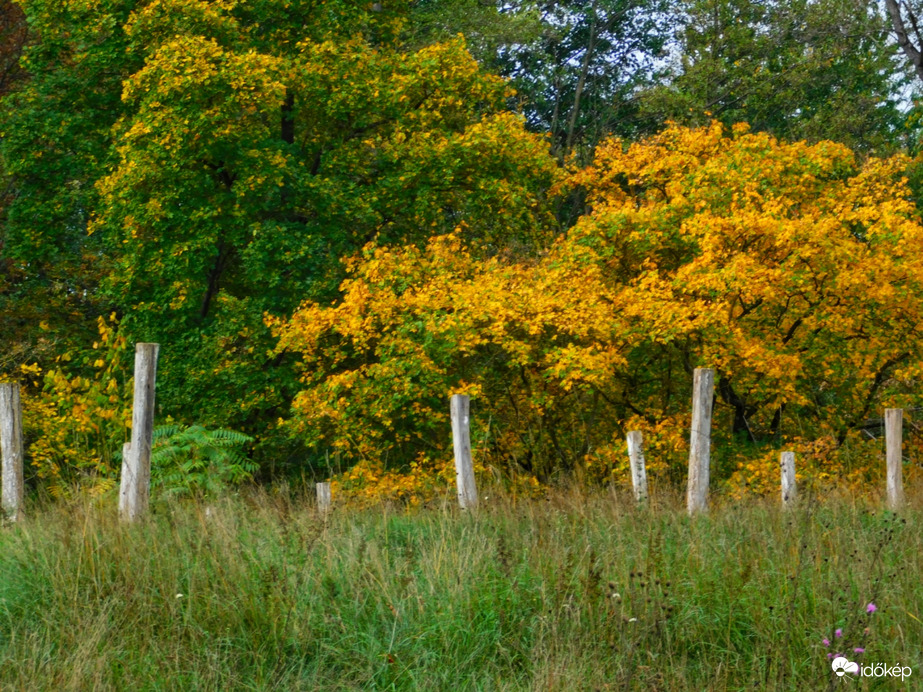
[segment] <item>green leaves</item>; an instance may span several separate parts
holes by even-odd
[[[251,437],[237,432],[222,429],[210,430],[199,425],[183,426],[174,424],[155,428],[154,433],[151,461],[152,483],[165,495],[201,495],[215,493],[251,479],[258,467],[243,454],[245,446],[253,441]]]
[[[713,117],[728,125],[747,121],[755,131],[766,131],[790,141],[831,139],[860,150],[886,155],[900,146],[906,136],[900,106],[899,87],[907,81],[895,61],[897,48],[889,36],[884,17],[873,9],[845,0],[810,0],[759,2],[751,0],[686,0],[677,10],[685,15],[672,76],[668,82],[654,85],[641,95],[642,110],[657,123],[669,119],[688,125],[704,125]]]
[[[273,27],[284,35],[293,9],[286,3],[212,4],[178,1],[153,3],[135,12],[124,28],[133,49],[144,56],[144,65],[123,79],[123,116],[109,133],[118,161],[95,185],[100,196],[92,227],[113,267],[99,293],[125,313],[123,327],[132,338],[164,343],[160,399],[168,413],[180,417],[203,408],[202,423],[265,433],[285,410],[296,385],[287,356],[274,354],[263,314],[286,316],[306,298],[333,298],[344,275],[341,260],[374,239],[412,244],[458,229],[482,253],[495,253],[511,246],[534,247],[554,230],[546,192],[562,175],[543,137],[526,133],[522,119],[502,110],[509,91],[502,79],[483,73],[460,38],[407,53],[344,20],[351,3],[328,3],[327,14],[311,11],[309,26],[294,40],[270,41],[261,27]]]

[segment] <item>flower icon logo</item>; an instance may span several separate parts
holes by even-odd
[[[858,664],[850,661],[843,656],[835,658],[832,662],[832,668],[837,676],[841,677],[846,673],[852,673],[857,674],[859,670]]]

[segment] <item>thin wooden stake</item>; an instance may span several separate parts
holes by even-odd
[[[123,447],[123,460],[119,509],[120,517],[131,522],[147,512],[149,502],[151,450],[152,446],[156,381],[156,373],[159,345],[154,343],[136,343],[131,444],[128,450]]]
[[[797,495],[797,491],[795,469],[795,452],[782,452],[780,455],[782,504],[786,507],[790,506],[796,501]]]
[[[710,451],[710,438],[714,385],[714,369],[698,368],[694,372],[691,434],[690,441],[689,472],[687,495],[687,509],[690,515],[707,510],[709,479]]]
[[[316,483],[317,504],[318,509],[322,514],[326,514],[330,512],[332,506],[331,487],[330,482]]]
[[[902,429],[903,409],[885,409],[885,416],[886,457],[887,471],[887,501],[889,508],[896,510],[904,505],[904,496],[902,478]]]
[[[0,384],[0,454],[2,454],[2,508],[7,517],[13,521],[19,520],[22,516],[23,494],[23,449],[22,416],[19,384]]]
[[[477,509],[478,500],[472,461],[469,426],[470,398],[466,395],[452,395],[450,402],[450,409],[459,506],[463,509]]]
[[[627,443],[631,472],[634,495],[636,502],[646,502],[648,495],[645,462],[643,454],[643,440],[641,431],[629,431],[627,434]]]

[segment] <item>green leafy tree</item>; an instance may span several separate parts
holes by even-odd
[[[38,360],[47,364],[56,356],[93,342],[97,318],[110,312],[98,299],[98,281],[109,269],[101,238],[88,235],[89,221],[99,202],[94,184],[115,162],[110,130],[122,113],[121,80],[142,63],[132,52],[122,27],[133,2],[92,3],[81,0],[50,2],[28,0],[21,3],[30,38],[19,61],[27,79],[20,80],[0,102],[0,162],[9,199],[0,220],[0,264],[3,268],[0,306],[9,318],[4,324],[4,341],[12,346],[2,367],[8,373],[24,362]]]
[[[639,133],[636,94],[639,88],[650,84],[657,76],[657,58],[663,50],[670,31],[669,3],[658,0],[559,0],[555,2],[538,3],[543,31],[537,40],[511,48],[501,57],[504,73],[510,75],[524,98],[523,106],[533,127],[551,133],[558,153],[570,153],[575,147],[587,157],[591,156],[592,148],[608,134],[635,136]]]
[[[727,125],[747,121],[754,130],[767,131],[785,139],[834,140],[865,151],[888,152],[903,145],[906,135],[900,101],[903,73],[896,59],[896,46],[889,40],[886,21],[874,7],[845,0],[798,0],[791,2],[740,0],[692,0],[679,5],[683,23],[671,81],[644,94],[644,111],[655,123],[669,119],[688,125],[703,125],[714,117]]]
[[[74,343],[95,312],[115,310],[127,339],[162,342],[158,397],[163,413],[212,427],[227,426],[268,440],[276,419],[286,411],[296,382],[287,355],[274,355],[265,315],[288,315],[303,300],[335,297],[343,272],[342,260],[370,241],[412,243],[458,229],[482,254],[527,253],[544,244],[554,229],[546,194],[560,174],[544,137],[527,133],[522,119],[504,109],[511,92],[504,81],[481,70],[461,38],[412,50],[403,43],[406,9],[402,3],[333,2],[156,0],[144,3],[29,0],[25,9],[37,41],[26,54],[33,80],[5,101],[3,156],[18,194],[5,227],[4,256],[18,263],[23,288],[44,287],[43,311],[63,313],[52,326]]]
[[[407,44],[417,48],[455,38],[460,34],[464,36],[472,55],[485,67],[491,71],[499,71],[501,67],[500,57],[514,46],[529,44],[540,39],[543,29],[541,14],[536,3],[529,0],[518,2],[502,2],[494,0],[413,0],[410,5],[410,11],[403,35]]]
[[[638,119],[637,91],[655,84],[659,74],[659,57],[671,35],[674,20],[669,3],[659,0],[570,0],[502,2],[498,0],[417,0],[413,5],[409,34],[419,40],[452,36],[460,32],[465,35],[476,57],[487,67],[510,79],[517,92],[510,105],[524,113],[532,130],[551,133],[555,150],[560,156],[575,150],[586,160],[600,139],[611,133],[635,137],[647,123]]]
[[[22,82],[27,76],[19,63],[27,35],[25,16],[19,7],[9,0],[0,0],[0,99]],[[8,317],[0,333],[6,345],[3,356],[0,360],[0,371],[11,371],[24,361],[28,348],[22,325],[27,322],[19,320],[14,310],[9,309],[18,290],[15,267],[8,261],[0,260],[0,308]],[[8,207],[15,198],[15,189],[4,174],[3,163],[0,159],[0,229],[5,226]],[[19,322],[11,327],[10,322]]]

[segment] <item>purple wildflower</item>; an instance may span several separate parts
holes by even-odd
[[[877,606],[872,602],[871,602],[867,605],[866,610],[867,614],[871,614],[877,611]]]
[[[835,636],[836,638],[840,638],[843,636],[843,632],[841,628],[839,628],[835,630]]]
[[[861,653],[865,653],[865,649],[861,647],[858,647],[854,648],[854,653],[861,654]]]
[[[826,638],[825,637],[822,641],[822,642],[826,648],[830,646],[830,640]]]

